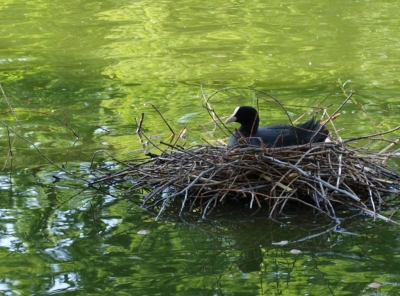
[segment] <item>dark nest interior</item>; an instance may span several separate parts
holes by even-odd
[[[398,140],[383,139],[383,135],[389,135],[400,127],[382,133],[364,136],[344,141],[335,133],[336,129],[329,126],[334,141],[327,143],[316,143],[305,145],[276,148],[260,147],[229,147],[219,144],[197,145],[189,148],[185,148],[173,143],[161,143],[156,146],[162,152],[158,155],[149,154],[144,158],[123,162],[124,168],[120,171],[105,175],[93,180],[92,184],[127,181],[130,187],[126,189],[126,196],[140,200],[142,207],[156,213],[157,218],[172,212],[179,216],[196,214],[200,217],[205,217],[216,208],[222,207],[229,201],[252,209],[265,208],[269,216],[274,217],[280,214],[289,206],[302,204],[337,221],[339,218],[338,211],[349,210],[357,210],[376,218],[392,221],[391,217],[387,217],[379,213],[385,206],[385,197],[400,194],[400,174],[395,170],[391,170],[386,164],[390,158],[398,157],[399,151],[392,148]],[[351,143],[358,139],[370,139],[374,141],[378,139],[387,143],[387,147],[377,152],[352,147]],[[225,127],[211,108],[208,97],[205,104],[217,126]],[[143,117],[138,122],[137,132],[142,139],[147,138],[141,129]],[[325,124],[331,124],[340,107],[326,119]],[[351,93],[342,105],[352,97]]]

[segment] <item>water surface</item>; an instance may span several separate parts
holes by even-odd
[[[143,211],[116,188],[99,191],[87,187],[92,157],[95,151],[103,150],[122,160],[142,155],[142,145],[135,133],[137,120],[145,113],[143,128],[155,143],[168,138],[170,131],[151,104],[156,106],[174,130],[179,131],[187,124],[186,146],[210,140],[211,119],[203,107],[205,97],[224,87],[249,86],[268,92],[284,103],[291,117],[297,118],[325,99],[323,106],[333,105],[327,112],[333,112],[347,96],[337,87],[341,83],[347,92],[356,91],[352,101],[344,106],[336,125],[344,138],[392,129],[400,123],[400,61],[399,57],[400,41],[398,3],[391,1],[179,1],[41,1],[29,2],[5,0],[0,4],[0,81],[8,100],[2,97],[0,145],[3,157],[0,179],[0,254],[3,263],[0,270],[0,291],[5,295],[39,295],[60,294],[97,295],[101,293],[136,295],[362,295],[370,294],[395,295],[399,290],[399,251],[398,226],[361,217],[345,220],[339,229],[319,217],[300,214],[280,217],[277,222],[260,218],[214,218],[204,222],[172,220],[153,221],[154,215]],[[220,117],[228,116],[237,105],[255,105],[258,100],[262,122],[266,124],[289,122],[285,112],[270,99],[254,91],[236,89],[217,94],[210,102]],[[96,169],[114,163],[105,153],[98,153],[94,159]],[[373,281],[382,285],[378,290],[367,287]],[[221,131],[212,135],[219,140],[226,137]],[[303,241],[299,240],[316,233],[322,235]],[[275,244],[286,240],[297,243],[287,245]]]

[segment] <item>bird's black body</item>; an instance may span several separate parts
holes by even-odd
[[[324,142],[327,137],[329,132],[325,126],[321,126],[320,122],[313,119],[295,126],[282,124],[270,126],[259,127],[259,118],[257,110],[255,108],[247,106],[237,107],[234,113],[225,123],[236,122],[241,124],[238,130],[233,133],[229,140],[229,146],[233,146],[238,144],[242,146],[247,145],[262,146],[261,141],[265,146],[276,147],[280,147],[305,144],[319,142]]]

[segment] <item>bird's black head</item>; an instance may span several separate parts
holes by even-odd
[[[246,136],[250,136],[256,133],[258,129],[259,121],[258,111],[254,108],[250,106],[241,106],[236,108],[232,116],[227,119],[225,123],[237,122],[241,124],[239,131],[243,133]]]

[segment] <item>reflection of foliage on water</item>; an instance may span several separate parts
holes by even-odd
[[[187,134],[188,143],[200,142],[205,132],[200,126],[208,120],[201,103],[199,84],[213,89],[233,85],[251,85],[271,91],[283,101],[295,105],[313,105],[332,90],[332,81],[339,77],[352,80],[361,104],[371,117],[349,103],[340,122],[345,137],[371,133],[377,129],[388,130],[399,122],[398,2],[394,1],[348,1],[343,6],[334,1],[148,1],[51,1],[47,0],[27,1],[3,0],[0,5],[1,33],[0,79],[23,126],[16,131],[33,143],[60,168],[55,169],[33,147],[19,139],[13,141],[14,134],[5,128],[0,129],[1,154],[5,159],[10,151],[10,138],[13,153],[0,175],[0,255],[2,259],[0,292],[5,294],[154,295],[240,295],[275,294],[287,295],[310,294],[315,295],[336,294],[374,294],[367,287],[371,279],[383,283],[377,294],[398,295],[398,230],[395,226],[368,220],[348,225],[358,236],[332,233],[331,237],[295,245],[303,253],[296,255],[289,253],[287,247],[275,245],[254,251],[263,254],[262,271],[243,274],[236,263],[247,256],[240,248],[220,247],[227,252],[218,252],[221,240],[233,246],[235,228],[248,229],[235,237],[242,242],[259,239],[251,237],[252,227],[228,226],[213,220],[219,238],[213,236],[212,227],[162,221],[154,222],[151,215],[124,198],[116,185],[98,192],[86,186],[90,173],[89,161],[95,150],[104,149],[121,159],[136,157],[130,152],[142,148],[133,133],[134,118],[145,112],[149,124],[145,131],[159,136],[163,128],[154,112],[144,102],[157,104],[176,129],[183,126],[176,118],[190,122]],[[214,107],[222,114],[228,114],[234,105],[251,104],[253,97],[245,92],[237,95],[222,97]],[[81,138],[71,153],[76,138],[66,129],[38,111],[49,113],[70,123]],[[273,106],[268,105],[269,124],[284,122],[287,118]],[[14,128],[17,124],[3,99],[1,119]],[[287,237],[273,236],[282,241],[297,237],[287,221],[281,232],[293,233]],[[98,157],[96,165],[100,170],[104,164],[119,166],[106,157]],[[294,107],[289,109],[296,118],[302,111]],[[136,234],[141,230],[148,230],[148,235]],[[390,202],[397,206],[395,196]]]

